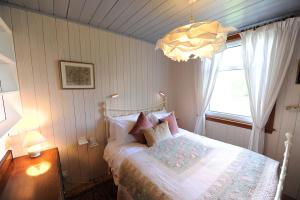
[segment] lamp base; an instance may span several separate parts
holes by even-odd
[[[41,152],[30,152],[28,153],[31,158],[39,157],[41,154]]]

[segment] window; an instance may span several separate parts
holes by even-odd
[[[220,63],[219,69],[215,86],[211,99],[208,113],[214,115],[240,121],[251,122],[251,115],[249,101],[249,97],[246,83],[245,74],[243,67],[242,57],[241,53],[242,49],[239,43],[235,42],[233,43],[229,43],[228,48],[224,52],[222,59]]]

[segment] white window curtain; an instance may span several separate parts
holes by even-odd
[[[196,101],[197,115],[195,128],[194,132],[197,134],[202,135],[206,135],[205,132],[205,113],[208,107],[210,100],[215,85],[219,64],[219,63],[222,57],[223,53],[218,53],[211,59],[206,58],[204,59],[199,60],[194,67],[195,71],[194,76],[195,74],[195,89]]]
[[[253,126],[249,142],[249,149],[263,154],[264,146],[264,136],[265,138],[264,128],[267,122],[269,116],[274,105],[285,76],[292,57],[297,35],[300,27],[300,17],[297,18],[291,18],[284,21],[274,23],[259,28],[255,30],[251,30],[241,33],[243,57],[243,60],[247,85],[249,93],[251,114],[253,121]]]

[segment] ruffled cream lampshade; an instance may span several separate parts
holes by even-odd
[[[173,30],[157,41],[156,45],[156,49],[161,49],[166,56],[175,61],[186,61],[190,59],[203,58],[211,58],[215,54],[225,49],[225,45],[227,38],[228,33],[236,29],[232,27],[224,27],[217,21],[213,21],[211,22],[202,22],[192,23],[177,28]]]
[[[27,148],[27,151],[30,157],[36,157],[40,156],[42,150],[42,143],[46,142],[46,139],[40,132],[36,131],[31,131],[26,134],[23,144],[24,147]]]

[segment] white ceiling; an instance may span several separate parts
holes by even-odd
[[[5,2],[59,17],[65,18],[99,27],[154,43],[165,34],[177,26],[187,24],[191,13],[191,7],[188,3],[189,0],[0,0]],[[277,17],[288,15],[300,11],[300,0],[198,0],[193,6],[193,15],[196,21],[213,20],[218,20],[225,25],[233,26],[239,29],[246,26]]]

